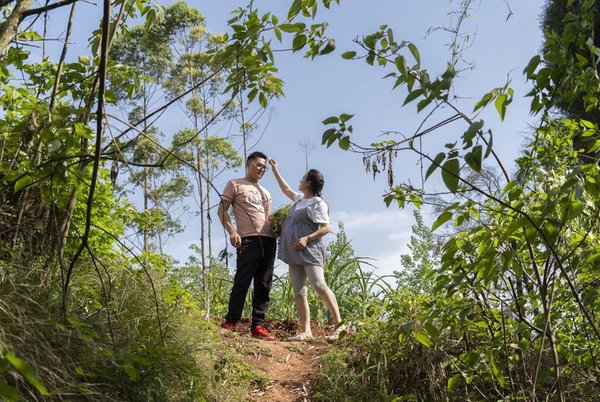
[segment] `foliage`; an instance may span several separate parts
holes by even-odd
[[[444,370],[444,361],[442,352],[427,349],[431,345],[430,337],[443,341],[432,324],[427,322],[427,310],[432,304],[426,275],[432,271],[436,260],[431,249],[433,238],[431,231],[424,225],[419,213],[415,212],[416,223],[413,227],[411,254],[402,256],[405,269],[401,274],[397,272],[398,286],[393,290],[383,279],[365,275],[362,281],[366,282],[368,291],[363,302],[369,306],[365,314],[356,316],[357,308],[352,319],[352,336],[344,338],[345,346],[344,352],[333,351],[321,359],[323,366],[316,381],[315,399],[320,400],[392,400],[395,396],[403,400],[442,400],[446,397],[445,386],[447,379]],[[377,293],[373,289],[383,289]]]
[[[412,395],[422,399],[503,399],[531,399],[584,400],[599,391],[586,380],[597,377],[600,334],[597,324],[598,295],[593,284],[597,281],[598,162],[596,156],[598,145],[596,120],[573,114],[575,110],[595,111],[598,101],[597,49],[593,36],[597,15],[594,1],[567,1],[567,12],[562,14],[562,28],[558,31],[547,31],[543,55],[533,57],[523,71],[531,83],[531,112],[540,116],[533,137],[517,161],[518,170],[514,177],[509,176],[492,146],[492,134],[483,120],[476,121],[458,110],[449,96],[458,67],[454,58],[439,77],[431,77],[423,65],[424,61],[413,43],[396,40],[392,30],[385,26],[357,41],[366,55],[348,51],[341,57],[363,59],[368,63],[393,70],[385,76],[408,93],[404,103],[417,102],[417,113],[429,109],[428,120],[445,104],[457,111],[456,116],[445,119],[435,126],[440,127],[458,118],[468,124],[462,135],[436,154],[417,147],[413,141],[428,131],[397,141],[393,139],[363,147],[352,143],[351,115],[332,116],[322,123],[332,126],[323,133],[323,144],[330,146],[337,141],[341,149],[363,149],[365,165],[376,173],[387,171],[391,190],[384,196],[387,206],[396,201],[401,207],[410,201],[419,207],[427,195],[427,188],[417,189],[409,184],[393,185],[393,160],[401,150],[413,152],[429,163],[426,178],[439,171],[443,183],[452,195],[432,226],[434,230],[449,223],[460,229],[444,243],[439,266],[428,275],[433,286],[419,321],[424,330],[416,328],[415,340],[436,354],[443,353],[443,371],[448,385],[437,394]],[[503,120],[515,94],[508,84],[490,91],[474,104],[473,113],[493,104]],[[499,191],[472,178],[482,172],[484,160],[497,163],[506,181]],[[386,338],[376,330],[382,325],[378,321],[364,328],[381,344]],[[373,344],[359,354],[360,361],[372,361]],[[552,113],[557,107],[572,112],[567,119]],[[392,314],[403,309],[403,304],[385,309]],[[390,394],[407,396],[410,390],[392,390]],[[394,377],[390,371],[383,376],[390,382]],[[462,2],[463,11],[468,10],[469,2]]]
[[[273,212],[270,218],[270,221],[273,234],[276,238],[280,236],[282,227],[285,220],[291,209],[291,205],[287,204],[278,208],[277,210]]]

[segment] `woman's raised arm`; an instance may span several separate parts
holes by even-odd
[[[273,159],[268,160],[272,168],[273,173],[281,190],[290,200],[294,201],[296,194],[282,176],[279,171],[277,161]]]

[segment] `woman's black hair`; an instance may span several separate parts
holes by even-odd
[[[310,169],[306,174],[306,179],[310,184],[311,189],[314,195],[319,197],[322,195],[321,192],[323,188],[325,182],[324,178],[322,174],[319,170],[314,169]]]

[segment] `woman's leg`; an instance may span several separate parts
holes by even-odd
[[[338,325],[341,321],[337,300],[334,294],[325,282],[323,267],[310,265],[303,267],[305,268],[305,272],[310,282],[317,293],[322,299],[326,305],[330,314],[332,315],[334,325]]]
[[[301,327],[301,333],[308,335],[312,335],[310,324],[310,312],[307,297],[307,274],[304,266],[295,264],[289,264],[289,273],[290,279],[294,292],[296,306],[299,318],[299,322]]]

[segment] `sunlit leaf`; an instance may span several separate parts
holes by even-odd
[[[12,366],[24,376],[28,382],[38,390],[41,394],[45,396],[49,396],[50,394],[42,384],[27,363],[18,357],[14,353],[10,352],[5,355],[6,359],[10,362]]]
[[[442,177],[444,183],[448,189],[454,194],[458,189],[460,165],[458,159],[450,159],[445,162],[443,166]]]
[[[431,346],[430,337],[426,334],[422,332],[416,332],[415,331],[414,336],[420,343],[429,348]]]
[[[431,231],[433,232],[434,231],[439,227],[451,219],[453,215],[451,211],[446,211],[441,214],[438,217],[431,227]]]

